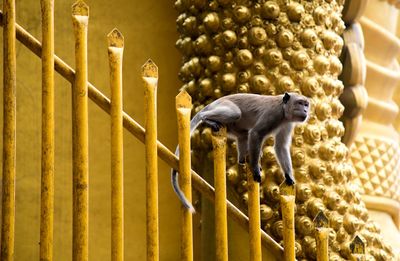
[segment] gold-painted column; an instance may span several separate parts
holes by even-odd
[[[41,187],[41,207],[40,230],[40,260],[44,260],[48,261],[53,260],[53,230],[54,208],[54,0],[41,0],[42,20],[42,108],[42,132]]]
[[[4,13],[3,18],[4,27],[3,34],[3,110],[3,171],[2,194],[2,220],[1,243],[1,260],[6,261],[13,260],[14,254],[15,211],[15,182],[16,148],[16,60],[15,37],[16,32],[15,27],[15,0],[3,0]]]
[[[216,261],[228,261],[228,238],[227,223],[226,184],[226,129],[224,128],[217,133],[213,133],[212,140],[214,156],[214,176],[215,198],[215,226],[216,248]],[[260,241],[261,239],[261,233],[260,235]]]
[[[179,165],[179,183],[182,191],[188,200],[192,201],[191,170],[190,128],[190,118],[192,106],[191,97],[184,91],[176,96],[176,108],[178,123],[179,151],[180,149],[179,158],[180,156]],[[192,214],[190,210],[182,206],[182,218],[181,241],[181,260],[188,261],[193,260],[193,242],[192,219]]]
[[[249,228],[249,236],[250,258],[251,261],[261,261],[262,256],[261,249],[261,230],[260,207],[260,203],[259,182],[254,181],[252,172],[247,164],[246,166],[248,187],[248,206]]]
[[[295,186],[289,186],[284,183],[280,187],[281,192],[280,199],[282,215],[283,227],[284,261],[295,261],[295,226],[294,222],[295,194]]]
[[[329,259],[329,251],[328,253],[329,247],[328,241],[329,239],[329,230],[328,225],[329,221],[328,219],[322,211],[320,211],[314,219],[315,229],[316,247],[317,245],[316,251],[317,261],[328,261]]]
[[[157,112],[156,95],[158,79],[158,68],[150,59],[142,66],[142,74],[145,90],[145,127],[146,131],[145,136],[146,177],[146,215],[147,231],[146,229],[147,237],[147,261],[153,260],[156,261],[159,259],[159,242],[158,219],[158,174],[157,151]]]
[[[72,7],[72,16],[74,28],[75,40],[75,56],[76,70],[75,81],[73,85],[72,96],[73,139],[73,261],[88,261],[88,166],[88,119],[87,96],[87,30],[89,14],[89,8],[84,2],[79,0]]]
[[[123,124],[122,111],[123,107],[122,86],[122,64],[124,44],[124,40],[122,35],[117,29],[113,29],[108,35],[108,51],[110,70],[111,102],[111,162],[111,223],[111,253],[112,261],[120,261],[124,260],[124,222],[123,189]]]

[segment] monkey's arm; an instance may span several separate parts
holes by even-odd
[[[274,145],[277,158],[284,173],[285,177],[285,181],[288,185],[292,185],[295,183],[295,179],[292,173],[292,164],[290,152],[291,139],[292,139],[291,135],[293,127],[291,123],[286,126],[282,126],[275,136],[275,145]]]

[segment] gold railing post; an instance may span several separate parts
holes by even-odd
[[[41,175],[41,207],[40,230],[40,260],[44,260],[49,261],[53,259],[53,228],[54,206],[54,0],[41,0],[42,20],[42,105],[42,142]]]
[[[158,173],[157,150],[157,112],[156,95],[158,80],[158,68],[150,59],[142,66],[142,78],[144,83],[145,91],[145,141],[146,173],[146,206],[147,228],[146,232],[147,236],[147,261],[159,261],[159,242],[158,219]]]
[[[284,182],[280,187],[281,194],[280,199],[282,215],[283,226],[284,256],[284,261],[295,261],[295,229],[294,218],[295,196],[295,187],[286,185]]]
[[[227,206],[226,202],[227,198],[226,185],[226,128],[221,128],[219,132],[214,132],[212,136],[212,140],[214,157],[214,177],[215,199],[215,226],[216,248],[216,261],[228,261],[228,242],[227,219]],[[261,241],[261,234],[260,239]]]
[[[1,243],[1,260],[6,261],[14,260],[14,243],[15,221],[15,191],[16,137],[16,60],[15,37],[16,33],[15,24],[15,0],[3,0],[4,13],[3,18],[4,27],[3,34],[3,110],[3,167],[2,200],[2,220]]]
[[[328,242],[329,238],[329,230],[328,225],[329,221],[328,219],[322,211],[320,211],[314,219],[315,228],[315,232],[317,251],[317,261],[328,261],[329,259],[329,254],[328,250],[329,250],[328,246],[329,246]]]
[[[355,261],[364,261],[366,260],[365,253],[365,244],[362,240],[357,234],[350,244],[351,257],[350,260]]]
[[[180,159],[179,164],[179,182],[181,190],[189,201],[192,201],[191,168],[190,125],[190,118],[192,105],[191,98],[187,92],[183,91],[176,96],[176,107],[178,126],[179,149],[180,151],[179,155]],[[181,260],[188,261],[193,260],[193,242],[192,219],[192,214],[189,210],[182,206],[182,219],[181,242]]]
[[[122,35],[117,29],[113,29],[108,35],[108,51],[110,70],[111,102],[111,162],[111,223],[111,261],[120,261],[124,260],[124,223],[123,190],[123,122],[122,113],[123,109],[122,88],[122,64],[124,44],[124,40]]]
[[[42,48],[41,43],[28,32],[18,24],[16,24],[16,38],[33,53],[38,56],[41,57]],[[144,144],[145,138],[145,129],[128,114],[123,111],[123,120],[124,128],[140,141]],[[110,100],[92,84],[88,81],[88,97],[106,113],[110,113]],[[193,187],[201,192],[209,200],[214,201],[215,197],[214,190],[205,180],[198,175],[195,171],[191,170],[191,172]],[[63,78],[72,83],[75,81],[76,72],[66,63],[61,59],[55,55],[54,57],[55,69]],[[227,201],[227,207],[228,215],[244,229],[247,231],[249,230],[249,221],[246,215],[236,207],[229,201]],[[159,157],[170,166],[175,169],[178,169],[178,158],[164,145],[161,142],[157,141],[157,148]],[[270,249],[278,258],[282,258],[283,254],[283,248],[271,237],[263,231],[261,231],[261,238],[262,244]],[[4,14],[0,9],[0,26],[4,26]]]
[[[254,181],[252,172],[249,170],[251,169],[246,163],[246,168],[248,187],[248,206],[249,228],[249,233],[250,255],[250,261],[261,261],[262,257],[261,248],[261,226],[260,207],[259,184],[258,182]]]
[[[72,95],[73,125],[73,261],[88,261],[88,166],[88,119],[87,96],[87,30],[89,14],[89,8],[83,1],[79,0],[72,6],[72,14],[75,38],[75,56],[76,70],[75,81],[73,85]]]

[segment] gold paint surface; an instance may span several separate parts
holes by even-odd
[[[284,260],[287,261],[295,261],[295,227],[294,216],[295,200],[295,196],[291,195],[280,195],[280,202],[282,214],[283,228],[283,234]]]
[[[217,133],[213,133],[212,139],[214,159],[214,177],[215,199],[215,236],[216,258],[215,260],[220,261],[228,261],[228,235],[227,212],[227,207],[226,202],[227,198],[226,177],[225,173],[226,167],[226,140],[227,140],[225,128],[221,128]]]
[[[111,103],[111,108],[110,112],[111,120],[111,261],[124,261],[124,185],[123,156],[123,119],[122,115],[123,109],[122,73],[123,51],[123,36],[117,29],[113,29],[107,36],[108,44],[108,51],[110,71]]]
[[[40,235],[40,260],[47,261],[53,260],[53,246],[54,212],[54,153],[55,149],[54,144],[54,61],[54,4],[53,0],[41,0],[42,20],[42,44],[43,48],[42,53],[42,138],[41,195],[41,212]]]
[[[15,24],[15,0],[5,0],[3,3],[4,13],[3,20],[4,24],[3,37],[3,89],[3,135],[2,190],[2,207],[1,242],[1,260],[10,261],[14,259],[15,229],[15,200],[16,160],[16,63]]]
[[[248,206],[249,228],[249,242],[250,256],[250,260],[255,261],[262,261],[261,244],[261,231],[260,226],[261,228],[260,205],[260,190],[259,183],[255,181],[249,167],[246,164],[245,170],[247,175],[248,197]]]
[[[158,79],[158,67],[149,59],[142,67],[142,77],[144,86],[145,102],[145,127],[146,131],[145,138],[146,177],[146,225],[147,251],[147,261],[159,261],[159,229],[158,206],[158,170],[157,147],[157,98],[156,98]]]
[[[190,96],[184,91],[176,95],[176,109],[178,124],[179,154],[179,181],[180,187],[187,199],[191,202],[192,200],[191,168],[191,157],[190,134],[190,116],[192,105]],[[182,205],[181,207],[181,217],[182,221],[181,234],[181,260],[189,261],[193,260],[193,244],[192,213]]]
[[[89,180],[88,137],[88,112],[87,89],[88,72],[87,69],[87,31],[88,19],[87,12],[83,11],[89,8],[81,1],[77,1],[72,7],[74,32],[75,38],[75,59],[76,73],[75,80],[72,91],[73,149],[73,261],[87,261],[88,257],[89,211],[88,207],[89,199],[89,190],[88,192]]]

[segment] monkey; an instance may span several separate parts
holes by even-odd
[[[217,132],[220,128],[225,127],[230,138],[236,139],[238,154],[238,164],[245,164],[247,157],[249,161],[249,166],[255,181],[261,183],[261,168],[259,162],[261,151],[264,141],[268,135],[273,135],[275,139],[274,147],[279,164],[283,171],[286,184],[291,185],[295,184],[295,179],[292,173],[292,165],[290,152],[291,140],[291,135],[294,125],[306,121],[308,117],[309,113],[310,104],[307,97],[299,94],[285,92],[284,94],[273,96],[254,94],[233,94],[221,97],[206,106],[195,115],[191,121],[190,126],[190,135],[192,135],[195,129],[202,123],[211,128],[213,132]],[[174,190],[185,207],[193,213],[196,212],[191,204],[185,197],[178,184],[177,171],[172,169],[171,177],[172,185]],[[179,147],[177,147],[175,153],[179,158]]]

